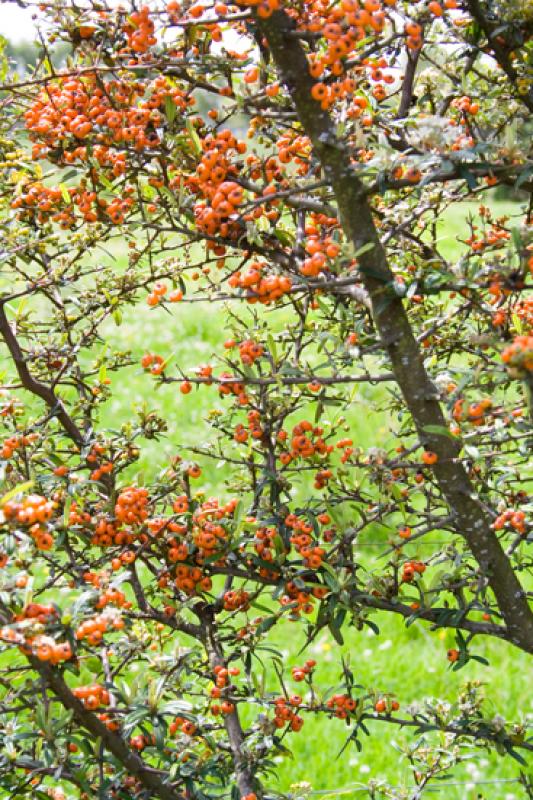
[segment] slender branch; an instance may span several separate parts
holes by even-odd
[[[53,416],[57,417],[65,431],[78,446],[82,447],[85,441],[85,437],[67,411],[62,401],[49,386],[34,378],[29,371],[24,355],[6,315],[4,305],[0,304],[0,331],[10,353],[22,384],[26,390],[41,398],[50,409]]]
[[[421,49],[413,50],[406,48],[407,61],[403,83],[399,108],[397,115],[397,119],[405,118],[409,112],[413,97],[414,82]]]

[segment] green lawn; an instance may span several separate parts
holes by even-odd
[[[395,692],[403,706],[430,696],[452,701],[467,679],[480,679],[485,685],[493,712],[515,720],[533,712],[532,696],[528,689],[528,656],[497,641],[477,643],[475,652],[491,661],[487,668],[473,662],[460,672],[450,672],[445,650],[453,644],[452,634],[430,632],[423,625],[406,629],[400,621],[376,617],[381,631],[379,637],[367,631],[349,633],[344,650],[360,683]],[[308,781],[315,790],[351,787],[382,777],[399,786],[409,774],[409,765],[396,750],[397,744],[413,736],[376,722],[373,737],[367,740],[361,753],[350,746],[339,760],[335,759],[349,731],[340,720],[316,723],[308,719],[301,734],[292,736],[293,758],[279,758],[279,788],[287,791],[293,782]],[[139,358],[147,349],[173,358],[173,363],[186,369],[210,360],[225,338],[223,309],[213,305],[177,305],[170,316],[160,310],[151,311],[142,303],[117,327],[111,322],[106,332],[107,342],[123,349],[131,349]],[[152,379],[135,366],[124,370],[119,385],[115,377],[114,394],[106,409],[103,422],[112,426],[143,398],[169,421],[168,436],[160,443],[148,442],[144,447],[139,469],[147,475],[165,462],[170,455],[181,453],[187,444],[209,443],[210,431],[204,420],[207,411],[222,404],[215,389],[204,388],[184,398],[175,383],[153,391]],[[509,782],[479,787],[464,782],[515,779],[519,768],[515,761],[477,753],[448,779],[462,784],[442,786],[439,796],[457,800],[461,798],[509,798],[522,796],[520,787]],[[352,437],[364,447],[382,445],[390,434],[383,418],[365,419],[365,390],[360,391],[347,416]],[[322,635],[310,650],[319,663],[318,675],[321,685],[334,684],[338,681],[340,647],[327,635]],[[466,218],[478,205],[465,203],[452,209],[442,230],[444,252],[451,258],[461,253],[455,237],[468,237]],[[297,663],[302,631],[296,624],[287,622],[277,635],[277,645],[288,662]],[[207,492],[224,493],[224,471],[217,463],[202,463]],[[514,208],[508,203],[500,202],[490,205],[503,215]],[[380,548],[366,548],[365,559],[379,558]],[[355,789],[347,794],[359,796]]]

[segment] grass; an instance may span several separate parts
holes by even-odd
[[[396,693],[403,706],[430,696],[453,702],[467,680],[483,681],[491,712],[514,720],[533,711],[532,700],[525,681],[529,665],[527,656],[498,641],[480,641],[474,651],[490,660],[488,668],[472,662],[460,672],[450,672],[445,650],[454,643],[450,632],[430,633],[426,626],[405,627],[401,621],[377,614],[380,633],[350,631],[343,649],[324,634],[312,646],[309,654],[319,662],[318,673],[320,685],[334,685],[339,681],[341,651],[349,660],[359,683]],[[410,766],[397,750],[398,743],[415,739],[411,733],[377,723],[361,754],[352,745],[337,759],[349,731],[341,721],[306,720],[303,732],[291,738],[293,757],[279,757],[277,767],[278,789],[286,790],[299,781],[308,781],[316,791],[353,786],[384,777],[394,785],[401,785],[409,778]],[[225,331],[223,309],[209,305],[180,306],[171,316],[137,306],[118,328],[111,325],[107,332],[108,343],[130,348],[140,356],[147,349],[166,355],[173,352],[174,363],[185,369],[210,360],[230,331]],[[210,408],[222,405],[215,390],[205,388],[184,399],[174,383],[151,393],[149,377],[134,367],[125,370],[104,415],[108,423],[124,417],[134,403],[149,396],[149,404],[169,420],[168,436],[160,443],[146,443],[140,468],[148,474],[187,444],[209,443],[209,430],[203,419]],[[477,752],[455,771],[448,782],[463,781],[462,786],[442,785],[440,795],[452,800],[481,797],[475,781],[512,780],[520,768],[513,760]],[[365,417],[365,390],[361,390],[347,416],[351,436],[363,447],[383,445],[390,434],[384,419]],[[447,257],[459,257],[462,247],[455,239],[469,236],[466,219],[478,206],[465,203],[452,208],[439,232],[443,236],[442,249]],[[300,626],[287,622],[277,633],[275,642],[287,663],[299,663],[298,652],[304,636]],[[221,464],[203,464],[207,492],[223,492],[224,471]],[[488,797],[509,798],[521,795],[518,785],[504,783],[488,786]],[[514,209],[502,200],[490,205],[498,215]],[[366,559],[379,559],[379,548]]]

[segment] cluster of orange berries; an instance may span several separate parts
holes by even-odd
[[[292,287],[292,279],[288,276],[275,274],[268,269],[267,265],[254,261],[249,266],[245,272],[239,270],[232,274],[228,281],[230,287],[245,290],[246,299],[250,304],[259,303],[269,305],[291,291]]]
[[[227,668],[221,665],[216,665],[213,669],[215,677],[215,685],[211,690],[210,695],[212,699],[216,700],[220,699],[230,688],[231,683],[230,678],[238,676],[240,672],[239,668],[235,667]],[[216,716],[220,714],[231,714],[235,710],[235,706],[229,699],[223,699],[221,703],[215,703],[211,705],[211,713]]]
[[[33,602],[27,604],[20,614],[14,616],[14,620],[17,622],[24,620],[33,620],[40,624],[46,624],[54,619],[58,613],[55,607],[51,605],[46,605]]]
[[[454,98],[451,103],[451,108],[457,109],[462,112],[463,115],[469,114],[475,116],[479,111],[479,103],[474,101],[468,96],[464,95],[459,98]]]
[[[96,609],[103,609],[110,605],[120,608],[130,609],[132,605],[130,601],[127,601],[126,596],[123,592],[118,589],[108,587],[110,588],[105,589],[99,597],[95,605]]]
[[[149,371],[153,375],[157,376],[163,373],[165,364],[165,359],[160,355],[152,353],[146,353],[141,360],[141,365],[145,371]]]
[[[101,166],[110,169],[112,177],[118,177],[126,171],[127,150],[119,150],[117,146],[133,147],[138,151],[156,147],[161,143],[156,129],[161,127],[163,118],[159,110],[169,100],[182,111],[196,101],[187,92],[173,85],[162,75],[149,84],[116,80],[106,81],[103,87],[92,73],[81,77],[72,76],[49,81],[25,114],[25,123],[33,143],[33,155],[34,159],[50,157],[63,163],[87,162],[90,156]],[[96,195],[95,190],[87,191],[83,180],[79,187],[46,187],[37,181],[12,202],[13,208],[21,208],[22,216],[36,213],[36,218],[40,223],[50,218],[66,229],[72,227],[76,222],[75,206],[77,206],[85,222],[96,222],[102,214],[115,224],[121,223],[133,204],[133,187],[124,187],[120,196],[109,201]],[[81,143],[91,135],[91,149]],[[94,183],[98,176],[94,168],[91,174]]]
[[[325,46],[321,51],[311,53],[308,57],[310,75],[316,79],[326,76],[322,81],[316,83],[312,89],[312,97],[321,103],[322,108],[327,109],[337,100],[352,94],[355,88],[354,79],[344,77],[347,62],[357,49],[358,42],[369,35],[382,33],[386,22],[387,8],[394,8],[397,0],[362,0],[344,0],[333,7],[319,1],[306,3],[306,14],[300,24],[303,29],[322,36],[326,41]],[[370,66],[370,81],[383,81],[374,86],[373,95],[378,102],[386,98],[386,90],[382,83],[393,83],[394,77],[381,72],[388,64],[384,58],[373,63],[364,59],[362,66]],[[407,47],[412,50],[418,50],[422,45],[422,26],[416,22],[408,20],[404,29]],[[435,16],[442,16],[443,12],[442,6],[435,0],[431,0],[427,9]],[[455,8],[458,0],[445,0],[445,7]]]
[[[224,372],[220,374],[220,381],[218,389],[219,394],[221,397],[231,395],[236,396],[239,402],[239,404],[243,406],[248,404],[249,400],[248,396],[245,391],[245,386],[243,382],[228,380],[233,377],[230,373]]]
[[[504,529],[506,525],[509,525],[520,534],[526,534],[526,517],[524,511],[520,510],[507,509],[499,514],[492,526],[496,530],[500,530]]]
[[[38,660],[48,662],[52,664],[58,664],[64,661],[71,659],[73,654],[71,646],[68,642],[56,643],[52,637],[42,635],[29,640],[21,646],[21,650],[36,657]]]
[[[292,131],[287,131],[280,136],[276,143],[278,151],[278,159],[281,164],[286,165],[292,162],[298,166],[296,173],[301,176],[307,174],[309,167],[309,155],[311,151],[311,145],[309,137]]]
[[[304,533],[299,533],[290,537],[291,544],[293,544],[298,553],[303,557],[303,565],[308,568],[316,570],[320,568],[324,560],[325,552],[323,548],[316,546],[312,547],[313,541],[311,535]]]
[[[304,566],[313,569],[319,569],[323,561],[325,554],[324,549],[319,547],[311,547],[313,540],[311,536],[314,530],[310,522],[291,513],[286,516],[284,521],[286,526],[292,530],[290,541],[299,553],[304,559]],[[325,513],[319,515],[317,518],[321,525],[325,525],[331,522],[330,516]],[[317,593],[313,590],[314,595],[319,598],[323,596],[322,587],[316,587]]]
[[[140,752],[144,750],[147,746],[148,747],[155,745],[156,741],[154,735],[137,734],[137,735],[130,737],[129,743],[131,748]]]
[[[235,428],[233,437],[236,442],[241,443],[247,442],[251,432],[252,437],[258,439],[262,438],[263,431],[259,423],[259,412],[255,411],[249,412],[252,414],[252,418],[249,422],[249,431],[242,423],[238,423]]]
[[[212,582],[210,576],[205,576],[199,567],[192,567],[181,563],[176,569],[175,586],[186,594],[191,595],[197,592],[205,592],[210,590],[212,586]]]
[[[241,7],[248,8],[254,8],[258,16],[263,19],[268,19],[273,13],[281,8],[280,0],[235,0],[236,4]]]
[[[505,285],[504,278],[500,275],[496,275],[492,279],[487,292],[492,296],[489,301],[493,306],[506,297],[511,296],[512,290],[510,287]]]
[[[261,425],[261,417],[260,413],[257,409],[253,409],[247,413],[247,417],[249,425],[250,435],[255,439],[260,439],[263,434],[263,429]]]
[[[202,503],[200,507],[196,509],[193,515],[194,526],[193,535],[194,542],[200,551],[201,557],[211,557],[216,550],[221,548],[228,536],[220,521],[226,517],[232,516],[237,506],[237,499],[232,499],[221,506],[216,498],[210,498]]]
[[[322,272],[331,270],[331,262],[337,258],[340,252],[340,245],[329,236],[322,239],[315,235],[308,238],[305,248],[308,255],[302,262],[299,268],[300,273],[306,277],[316,277]]]
[[[254,547],[255,551],[262,561],[273,562],[276,549],[275,541],[279,536],[278,530],[274,527],[260,527],[255,533]],[[260,567],[259,574],[263,577],[268,577],[273,578],[275,574],[272,569],[265,567]]]
[[[29,445],[36,441],[39,437],[35,434],[30,434],[26,435],[12,436],[5,439],[0,449],[0,459],[8,460],[12,457],[16,450]]]
[[[27,191],[20,194],[11,203],[11,207],[15,209],[22,209],[17,216],[21,219],[32,218],[35,213],[35,220],[41,224],[50,219],[59,224],[61,228],[68,229],[76,224],[76,206],[79,211],[84,222],[89,223],[95,222],[104,214],[114,222],[122,221],[124,216],[133,204],[132,198],[127,196],[127,190],[122,198],[116,198],[110,202],[103,198],[98,198],[95,191],[87,191],[83,180],[78,187],[47,187],[38,182],[32,184],[26,187]]]
[[[423,562],[417,561],[409,561],[404,563],[402,569],[402,580],[407,583],[412,581],[416,574],[422,574],[426,571],[426,566]]]
[[[312,675],[317,663],[314,659],[308,659],[303,666],[296,666],[291,669],[291,673],[293,678],[296,682],[301,682],[305,680],[308,676]]]
[[[233,513],[237,504],[235,499],[221,506],[216,498],[211,498],[203,502],[194,512],[192,530],[190,536],[191,542],[177,537],[188,536],[188,525],[175,520],[157,520],[154,524],[154,530],[166,529],[174,535],[168,541],[167,560],[174,571],[176,587],[191,595],[197,592],[209,591],[212,585],[211,578],[203,572],[201,567],[205,560],[212,557],[217,551],[222,549],[228,536],[220,521]],[[173,511],[179,515],[189,511],[189,500],[183,495],[173,502]],[[164,574],[159,580],[160,586],[166,586],[169,578]],[[193,558],[198,566],[192,566],[182,562]],[[223,554],[216,563],[225,563]]]
[[[147,489],[140,487],[134,487],[132,486],[121,490],[117,498],[114,510],[115,517],[120,522],[128,526],[141,525],[145,522],[149,514],[149,497]]]
[[[93,535],[91,539],[91,543],[101,547],[107,547],[113,545],[129,545],[133,543],[135,537],[132,534],[118,528],[114,522],[105,518],[101,518],[96,523]]]
[[[141,82],[134,83],[117,80],[107,81],[104,86],[99,85],[93,73],[79,78],[72,76],[48,82],[25,114],[25,123],[32,139],[38,143],[34,150],[34,157],[43,158],[60,142],[71,141],[75,145],[93,133],[96,145],[102,148],[92,154],[100,164],[113,164],[113,159],[107,148],[120,143],[132,143],[138,151],[159,145],[159,136],[154,130],[162,120],[157,110],[169,93],[173,100],[175,92],[164,77],[156,79],[153,85],[148,86]],[[87,159],[86,147],[79,147],[64,161],[69,162],[74,158]],[[181,89],[176,96],[177,103],[183,107],[184,97]],[[149,99],[143,99],[148,90]],[[154,89],[156,98],[150,94]]]
[[[193,736],[197,729],[195,723],[180,716],[178,716],[169,724],[169,734],[174,735],[179,731],[185,735],[189,736]]]
[[[102,201],[105,208],[105,213],[114,224],[120,224],[124,221],[128,211],[132,208],[134,201],[132,197],[124,196],[126,197],[114,197],[108,204],[107,201]]]
[[[86,640],[91,645],[97,645],[101,643],[103,639],[103,635],[108,631],[110,627],[114,630],[120,630],[124,628],[124,622],[118,615],[113,618],[102,614],[96,616],[91,619],[83,621],[76,630],[75,635],[78,641]]]
[[[346,78],[342,80],[338,80],[332,84],[327,84],[323,82],[318,82],[314,84],[311,91],[311,95],[316,101],[320,102],[322,108],[326,110],[330,108],[336,101],[344,98],[352,94],[355,88],[355,81],[351,78]],[[321,62],[315,61],[311,63],[310,71],[312,75],[318,71],[315,67],[316,64]]]
[[[73,502],[70,509],[69,516],[69,526],[79,526],[86,527],[91,524],[92,520],[91,514],[87,511],[83,511],[79,508],[77,503]]]
[[[311,536],[313,529],[312,525],[307,521],[300,518],[294,514],[289,514],[285,519],[285,524],[294,531],[290,538],[291,543],[304,560],[303,562],[305,566],[311,569],[319,569],[323,561],[325,554],[325,549],[318,547],[311,547],[313,540]],[[321,515],[323,519],[329,519],[329,515]]]
[[[286,594],[282,595],[279,601],[282,606],[291,606],[290,620],[298,620],[301,614],[312,614],[314,607],[314,597],[320,599],[327,595],[330,591],[324,586],[315,586],[311,589],[307,588],[303,589],[293,581],[288,581],[285,587]]]
[[[296,732],[300,731],[304,724],[303,718],[297,714],[296,710],[302,703],[302,698],[296,694],[288,698],[282,697],[277,698],[274,702],[274,724],[276,728],[280,729],[288,725],[292,731]]]
[[[58,503],[54,500],[50,500],[40,495],[27,495],[19,501],[10,500],[5,503],[2,508],[5,519],[23,525],[40,527],[38,526],[49,521],[58,507]]]
[[[326,703],[326,707],[334,711],[336,717],[342,719],[347,719],[352,712],[356,709],[357,701],[346,694],[337,694],[330,698]]]
[[[237,174],[237,167],[228,160],[232,154],[243,155],[247,150],[246,142],[239,141],[229,129],[221,129],[214,134],[209,133],[202,140],[202,147],[204,151],[197,168],[196,175],[191,177],[188,182],[191,189],[200,193],[209,202],[197,203],[194,208],[196,223],[199,229],[210,235],[218,233],[225,238],[238,231],[240,226],[230,227],[229,219],[235,215],[243,200],[244,193],[242,187],[230,177]]]
[[[72,692],[77,699],[81,700],[86,709],[93,711],[98,708],[108,706],[110,702],[110,695],[108,690],[98,684],[93,684],[74,688]]]
[[[243,590],[232,590],[225,592],[224,597],[223,596],[224,609],[228,611],[233,611],[237,610],[246,611],[249,607],[249,593]]]
[[[29,528],[29,532],[37,549],[45,551],[52,549],[54,541],[51,533],[47,529],[36,523]]]
[[[243,340],[239,345],[239,355],[243,364],[248,365],[253,365],[264,353],[264,349],[263,345],[251,339]]]
[[[513,313],[517,315],[522,322],[523,326],[526,330],[533,330],[533,297],[523,298],[513,306]]]
[[[526,374],[533,372],[533,335],[520,335],[515,337],[511,345],[504,349],[501,355],[502,360],[507,366],[510,371],[518,376],[528,375]]]
[[[106,449],[102,444],[96,443],[91,448],[91,450],[87,457],[87,463],[92,465],[99,464],[90,474],[91,481],[92,480],[98,481],[104,475],[111,474],[113,470],[113,464],[110,460],[104,461],[103,458],[106,453]]]
[[[147,304],[152,307],[157,305],[162,302],[167,294],[168,288],[163,282],[159,281],[154,286],[147,298]],[[180,302],[183,298],[183,292],[177,289],[172,291],[168,294],[167,298],[171,303]]]
[[[328,69],[330,76],[339,78],[345,71],[344,61],[355,52],[358,42],[364,38],[368,32],[380,33],[384,29],[385,15],[381,2],[377,0],[365,0],[361,5],[355,0],[343,0],[339,5],[332,7],[319,2],[308,4],[309,23],[302,25],[308,31],[321,34],[326,40],[326,48],[319,54],[312,53],[309,57],[309,71],[313,78],[320,78]],[[326,90],[317,94],[313,89],[313,97],[321,102],[323,108],[327,108],[335,101],[338,90],[332,91],[337,84],[315,84]],[[387,0],[387,5],[395,6],[395,0]]]
[[[477,235],[475,233],[465,241],[471,248],[473,252],[480,252],[489,247],[502,247],[510,238],[510,232],[495,225],[493,225],[489,231],[481,238]]]
[[[123,30],[127,37],[128,43],[128,47],[136,53],[143,54],[147,52],[149,48],[156,44],[158,39],[154,36],[155,28],[154,23],[150,18],[150,10],[147,6],[143,6],[139,11],[134,11],[128,18],[127,23],[123,26]]]
[[[379,714],[385,713],[389,714],[393,711],[399,710],[400,706],[399,702],[393,699],[381,698],[375,702],[374,706],[374,710]]]
[[[97,481],[101,479],[102,475],[111,474],[113,470],[113,463],[109,461],[102,464],[95,469],[91,471],[90,476],[91,480]]]
[[[45,221],[50,215],[54,215],[52,218],[57,221],[63,221],[63,218],[59,212],[60,207],[64,204],[63,195],[61,189],[54,187],[47,187],[38,181],[27,185],[10,203],[11,207],[16,210],[21,209],[18,215],[18,219],[27,219],[32,217],[35,211],[37,221],[41,223]],[[69,195],[74,193],[69,191]]]
[[[486,418],[492,408],[493,404],[491,398],[484,398],[478,402],[470,403],[465,409],[465,402],[464,398],[458,398],[454,403],[452,411],[453,419],[457,422],[468,422],[474,426],[481,426],[486,422]]]
[[[336,448],[343,451],[341,457],[341,461],[343,464],[346,463],[353,454],[353,440],[349,438],[343,438],[336,443]]]
[[[422,39],[423,31],[421,25],[413,21],[409,21],[405,26],[404,31],[406,38],[406,46],[412,51],[419,50],[422,46]]]
[[[285,465],[300,458],[309,459],[316,455],[325,456],[333,451],[333,445],[328,445],[323,438],[324,429],[319,426],[314,426],[309,421],[304,420],[293,427],[291,438],[291,447],[290,451],[281,453],[280,458],[281,463]],[[278,435],[278,440],[283,443],[288,437],[286,431],[281,431]]]
[[[27,626],[35,624],[44,625],[54,621],[57,616],[57,611],[53,606],[35,603],[29,603],[21,612],[13,617],[13,626],[4,626],[0,631],[0,639],[6,643],[19,645],[20,649],[27,655],[31,655],[43,661],[48,661],[53,664],[58,664],[71,658],[73,654],[69,642],[56,643],[54,639],[47,635],[27,636]]]

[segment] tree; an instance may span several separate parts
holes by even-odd
[[[11,70],[23,75],[31,74],[40,62],[49,57],[57,70],[64,67],[63,58],[70,49],[67,43],[63,43],[62,47],[58,51],[54,48],[46,48],[41,52],[38,44],[30,41],[11,42],[0,37],[0,47],[5,50],[7,58],[7,64]],[[5,75],[1,77],[4,79]]]
[[[247,798],[274,797],[273,757],[287,749],[309,717],[338,718],[351,748],[384,726],[412,730],[410,784],[369,788],[369,796],[418,797],[474,748],[493,749],[523,764],[533,748],[524,721],[507,722],[486,707],[475,683],[453,705],[402,706],[390,692],[358,685],[356,660],[339,663],[339,686],[325,686],[309,652],[289,671],[273,645],[278,629],[304,629],[306,648],[326,629],[339,644],[350,630],[376,629],[378,611],[424,629],[453,629],[458,644],[447,652],[450,670],[477,659],[476,643],[487,637],[504,641],[511,650],[533,653],[529,452],[533,371],[531,205],[499,217],[490,192],[501,185],[531,193],[531,12],[510,2],[457,0],[405,3],[401,0],[170,2],[165,6],[41,3],[42,48],[67,42],[71,52],[60,69],[44,56],[31,75],[2,87],[2,279],[0,321],[5,361],[1,566],[2,732],[0,783],[6,797]],[[166,353],[116,351],[103,342],[105,326],[145,300],[157,316],[197,301],[221,304],[226,328],[213,362],[184,373]],[[179,384],[174,414],[186,417],[197,393],[218,389],[210,446],[195,444],[146,480],[136,466],[146,440],[160,440],[168,422],[147,407],[106,427],[101,419],[126,367],[139,361],[146,374],[146,392]],[[458,258],[447,254],[439,226],[450,210],[479,195],[482,203]],[[364,450],[351,435],[349,406],[364,396],[369,422],[384,412],[392,434],[387,445]],[[214,498],[202,489],[202,468],[214,458],[225,466]],[[367,534],[382,537],[384,559],[370,562],[358,549]],[[236,129],[235,120],[248,119],[247,136]]]

